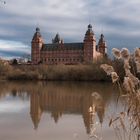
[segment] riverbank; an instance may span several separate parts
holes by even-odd
[[[13,70],[8,73],[6,77],[6,79],[11,80],[50,80],[75,81],[109,81],[110,79],[110,77],[106,76],[106,75],[103,70],[100,69],[100,65],[94,64],[90,65],[56,65],[48,66],[44,65],[32,66],[28,66],[22,65],[12,66],[13,68]]]
[[[110,81],[110,77],[106,75],[106,74],[100,67],[101,63],[103,63],[104,62],[100,62],[96,63],[93,63],[89,65],[81,65],[83,64],[75,65],[4,65],[0,64],[0,79],[3,80],[44,80],[53,81],[57,80],[66,81]]]
[[[17,65],[19,64],[13,65],[6,65],[0,62],[0,80],[34,80],[57,81],[105,81],[110,82],[111,80],[110,76],[106,75],[106,74],[100,67],[101,64],[108,64],[113,66],[115,70],[118,74],[121,80],[121,78],[123,78],[125,73],[123,67],[123,63],[122,63],[119,61],[115,60],[115,61],[108,60],[104,60],[96,63],[92,63],[88,65],[78,64],[80,65],[62,65],[64,64],[58,65]]]

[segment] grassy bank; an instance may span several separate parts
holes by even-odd
[[[2,68],[0,74],[1,79],[16,80],[56,80],[79,81],[110,81],[110,77],[106,75],[104,71],[101,69],[100,68],[101,63],[104,63],[102,62],[97,62],[99,63],[95,63],[88,65],[49,65],[4,65],[6,66],[2,65],[1,68]]]
[[[100,68],[100,65],[105,63],[113,66],[116,72],[118,73],[119,77],[123,79],[125,73],[123,67],[123,62],[121,62],[117,60],[112,61],[108,60],[104,60],[99,62],[86,65],[78,64],[80,65],[10,65],[6,64],[6,65],[1,62],[0,63],[0,80],[43,80],[50,80],[77,81],[111,81],[111,80],[110,76],[107,76],[105,72]],[[135,69],[134,72],[135,74]]]
[[[20,80],[18,79],[25,80],[69,80],[86,81],[108,81],[110,78],[100,69],[100,65],[96,65],[92,64],[93,65],[67,65],[57,65],[47,66],[43,65],[35,66],[14,66],[12,71],[10,71],[7,75],[7,79],[12,80]]]

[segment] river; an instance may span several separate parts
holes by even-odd
[[[112,127],[109,127],[109,122],[112,115],[113,115],[121,109],[121,105],[117,105],[117,100],[118,92],[117,88],[110,83],[84,82],[59,82],[61,81],[53,82],[28,82],[25,81],[21,82],[1,82],[0,85],[0,140],[83,140],[96,139],[109,140],[116,139],[115,133]]]

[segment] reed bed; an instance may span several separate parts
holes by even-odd
[[[101,69],[103,69],[106,73],[108,75],[111,77],[112,81],[113,84],[117,84],[118,88],[119,86],[120,94],[117,100],[118,103],[121,100],[123,100],[124,104],[123,103],[124,108],[122,108],[122,111],[114,116],[110,118],[109,126],[114,128],[117,138],[121,140],[139,140],[140,138],[140,82],[137,76],[140,72],[140,50],[138,47],[135,51],[131,56],[130,53],[128,49],[126,48],[121,49],[123,50],[119,50],[113,47],[112,52],[117,62],[120,62],[120,64],[123,64],[121,70],[122,68],[124,72],[124,76],[120,77],[119,74],[115,68],[111,65],[105,64],[101,64]]]
[[[13,80],[52,80],[71,81],[111,81],[110,77],[106,75],[102,69],[100,69],[100,65],[104,62],[96,62],[98,63],[93,63],[89,65],[81,65],[83,64],[75,65],[37,65],[13,65],[11,70],[8,71],[6,75],[6,79]],[[109,60],[105,62],[109,63]]]

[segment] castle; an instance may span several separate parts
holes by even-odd
[[[79,43],[64,43],[63,39],[61,39],[58,33],[56,35],[54,39],[52,39],[52,43],[50,44],[45,44],[41,35],[40,30],[39,28],[36,28],[36,32],[34,34],[31,44],[31,56],[32,64],[41,64],[39,63],[51,65],[58,64],[64,64],[68,65],[72,64],[88,64],[102,58],[107,55],[107,48],[106,43],[104,39],[104,35],[102,33],[101,35],[98,44],[96,44],[96,40],[95,35],[92,29],[92,25],[90,24],[89,23],[88,28],[85,34],[84,41]]]

